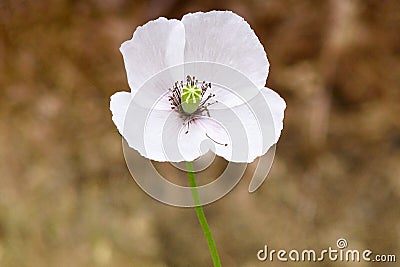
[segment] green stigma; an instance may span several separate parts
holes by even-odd
[[[194,113],[196,111],[200,104],[202,95],[202,90],[197,87],[196,84],[192,85],[187,83],[186,87],[183,88],[181,96],[181,100],[182,107],[185,113],[190,114]]]

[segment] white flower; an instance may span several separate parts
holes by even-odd
[[[204,154],[210,149],[227,160],[235,162],[250,162],[267,152],[270,147],[278,141],[283,125],[284,111],[286,107],[285,101],[274,91],[264,87],[268,75],[269,65],[263,46],[247,22],[241,17],[230,11],[212,11],[205,13],[200,12],[183,16],[182,20],[159,18],[136,29],[131,40],[124,42],[120,49],[123,56],[131,92],[118,92],[111,97],[110,107],[115,125],[128,144],[146,158],[158,161],[192,161]]]

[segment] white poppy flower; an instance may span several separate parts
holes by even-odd
[[[283,125],[284,111],[286,107],[285,101],[274,91],[264,87],[268,75],[269,63],[263,47],[253,30],[243,18],[230,11],[213,11],[205,13],[201,12],[184,15],[182,20],[159,18],[137,28],[131,39],[122,44],[120,50],[123,56],[131,92],[118,92],[112,96],[110,106],[113,122],[130,147],[136,150],[143,156],[152,160],[173,162],[192,161],[204,154],[210,149],[216,154],[231,162],[251,162],[256,158],[266,153],[270,147],[278,141]]]

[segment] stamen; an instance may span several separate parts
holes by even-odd
[[[188,122],[187,125],[187,129],[185,133],[186,135],[189,131],[190,125],[190,122]]]
[[[194,122],[195,118],[194,116],[191,116],[185,119],[187,120],[182,124],[187,126],[187,129],[185,133],[186,135],[189,131],[190,125],[192,122],[193,120]]]
[[[207,137],[211,140],[217,144],[225,146],[229,146],[228,145],[227,143],[221,143],[217,141],[212,138],[206,133],[206,137]]]

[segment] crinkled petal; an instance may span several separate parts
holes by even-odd
[[[144,150],[139,152],[147,158],[154,160],[164,162],[162,161],[178,162],[184,160],[178,148],[178,139],[183,126],[181,120],[176,112],[163,110],[153,109],[146,119],[145,127],[143,129],[144,137]]]
[[[180,118],[174,117],[174,111],[157,108],[157,105],[165,105],[162,101],[156,102],[152,105],[142,104],[145,94],[144,90],[139,90],[133,95],[128,103],[128,106],[126,106],[127,101],[121,98],[121,102],[113,101],[114,96],[112,97],[111,106],[113,111],[119,102],[125,111],[124,117],[120,116],[122,112],[118,113],[117,120],[114,121],[117,127],[129,146],[130,147],[136,150],[143,156],[150,159],[158,161],[169,161],[169,158],[167,158],[166,153],[171,155],[169,147],[167,150],[164,146],[170,136],[176,136],[179,130]]]
[[[130,147],[136,150],[143,156],[152,160],[163,162],[166,161],[172,162],[191,161],[203,154],[199,149],[199,145],[201,140],[201,132],[194,130],[190,125],[190,130],[186,135],[187,126],[180,114],[173,110],[169,109],[167,110],[163,108],[164,104],[161,100],[151,107],[142,104],[143,100],[140,96],[142,89],[135,94],[130,103],[126,113],[123,129],[123,136]]]
[[[110,105],[110,109],[112,113],[112,119],[117,128],[121,135],[123,135],[123,131],[126,112],[127,112],[130,102],[132,98],[132,94],[128,92],[118,92],[111,96]]]
[[[282,97],[276,92],[269,88],[263,88],[261,91],[263,96],[265,100],[268,104],[269,105],[269,109],[274,120],[275,136],[275,144],[279,140],[283,126],[284,112],[286,108],[286,103]]]
[[[241,17],[230,11],[213,11],[205,13],[201,12],[187,14],[182,19],[185,29],[186,42],[185,45],[184,62],[206,61],[223,64],[233,68],[241,72],[246,76],[259,88],[264,87],[268,75],[269,63],[263,47],[255,33],[247,22]]]
[[[179,114],[173,111],[168,113],[162,110],[154,109],[151,113],[146,122],[144,138],[144,154],[140,151],[142,155],[153,160],[160,161],[178,162],[185,161],[193,161],[206,153],[210,150],[215,151],[222,148],[228,151],[224,153],[229,154],[230,147],[226,147],[224,144],[229,142],[229,135],[220,123],[208,117],[198,117],[192,121],[189,125],[183,121]]]
[[[226,154],[232,154],[231,147],[226,146],[230,141],[228,132],[221,123],[217,121],[212,118],[205,116],[201,116],[193,120],[189,127],[189,130],[186,134],[186,130],[180,134],[179,143],[179,148],[182,154],[185,161],[192,161],[201,156],[205,154],[210,150],[217,154],[220,149],[224,150]]]
[[[207,89],[205,97],[206,97],[210,94],[215,95],[212,100],[222,102],[228,107],[233,107],[240,104],[253,98],[259,94],[260,90],[247,76],[233,68],[219,63],[211,62],[194,62],[190,63],[185,63],[183,67],[186,75],[195,76],[200,82],[204,81],[211,84],[211,88]]]
[[[262,88],[259,95],[249,101],[245,102],[241,105],[230,108],[210,108],[211,117],[220,122],[221,124],[229,133],[230,142],[227,146],[232,146],[231,150],[224,149],[223,147],[219,147],[215,150],[216,154],[223,157],[229,161],[236,162],[252,162],[256,158],[266,153],[270,147],[278,141],[283,127],[283,118],[286,105],[283,99],[275,92],[267,88]]]
[[[165,18],[161,17],[144,25],[137,28],[131,40],[126,41],[121,45],[120,50],[123,56],[129,85],[132,91],[139,89],[149,78],[168,67],[183,63],[184,47],[185,41],[185,32],[184,27],[181,21],[174,19],[169,20]]]

